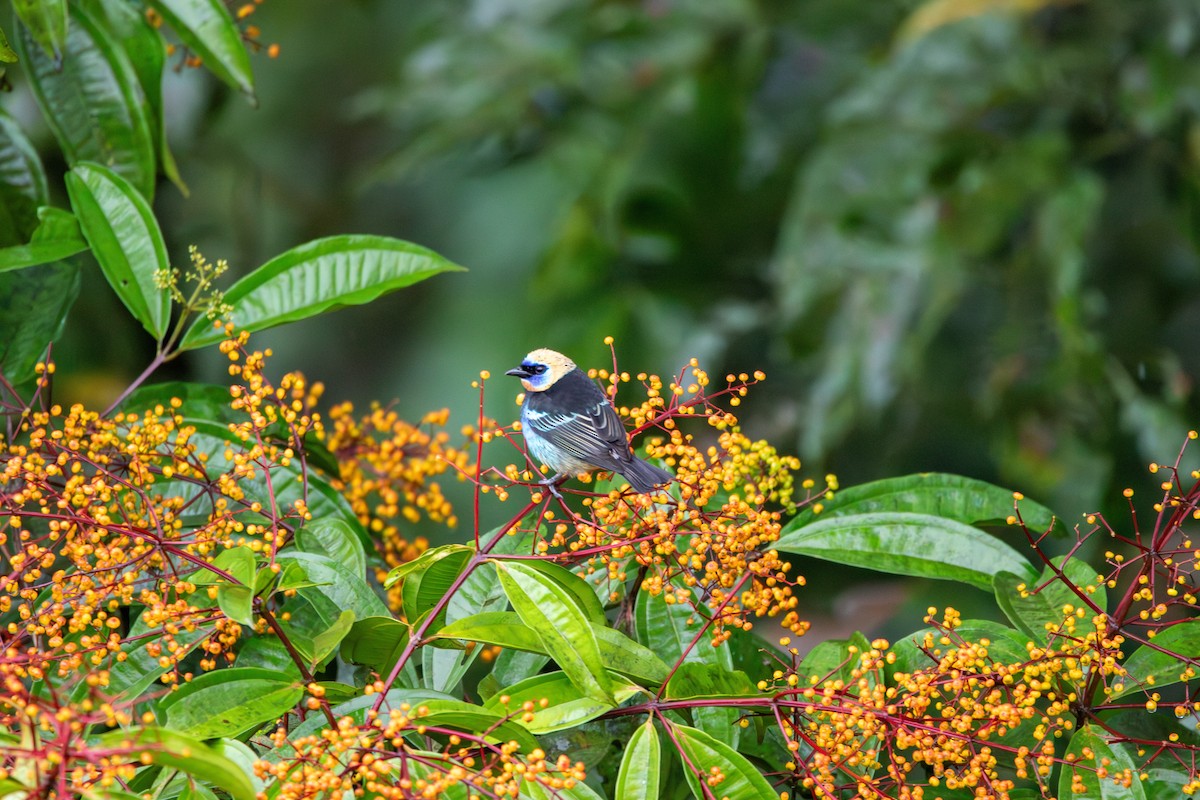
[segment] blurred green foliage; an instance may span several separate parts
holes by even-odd
[[[327,381],[331,398],[399,399],[409,416],[447,404],[466,422],[475,399],[467,384],[479,369],[503,370],[534,346],[552,346],[591,366],[608,362],[600,338],[613,334],[625,369],[670,371],[695,354],[716,374],[763,369],[769,377],[743,415],[754,433],[801,452],[808,471],[832,469],[847,483],[922,469],[958,472],[1017,487],[1072,519],[1109,502],[1123,485],[1145,485],[1136,464],[1172,460],[1198,409],[1193,377],[1200,373],[1200,192],[1200,7],[1187,0],[1056,2],[894,0],[569,2],[565,0],[483,0],[419,4],[274,0],[260,7],[253,21],[283,50],[278,61],[254,60],[259,108],[195,70],[167,81],[167,129],[191,195],[161,185],[155,205],[173,248],[190,243],[244,271],[300,241],[331,233],[387,233],[431,246],[471,270],[361,308],[261,335],[280,355],[275,364]],[[122,354],[127,378],[147,360],[94,276],[86,275],[78,314],[91,329],[62,343],[59,356],[78,365],[98,351]],[[488,411],[503,420],[515,415],[514,387],[493,389]],[[17,91],[3,103],[16,115],[29,106],[18,69],[9,67]],[[218,377],[223,365],[215,355],[187,366],[198,377]]]

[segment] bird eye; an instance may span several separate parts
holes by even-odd
[[[538,375],[545,373],[547,369],[546,365],[540,364],[529,364],[526,368],[529,372],[533,374]]]

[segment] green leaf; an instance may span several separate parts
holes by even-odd
[[[494,564],[485,561],[474,568],[450,600],[446,609],[445,622],[452,623],[475,614],[505,608],[507,604],[507,599],[501,586]],[[424,669],[423,680],[433,688],[449,691],[458,684],[483,648],[461,649],[444,649],[437,646],[423,649],[422,660]],[[494,550],[494,554],[516,546],[519,536],[503,537]],[[490,541],[492,535],[484,536],[484,541]]]
[[[68,29],[67,4],[66,0],[13,0],[12,5],[17,16],[39,46],[46,57],[58,63],[62,63],[64,45],[66,44]]]
[[[825,501],[819,514],[814,513],[810,507],[803,510],[784,527],[782,533],[806,526],[819,519],[882,512],[899,512],[925,514],[953,520],[967,525],[1002,524],[1014,513],[1014,492],[988,483],[952,474],[938,473],[919,473],[906,476],[881,480],[838,490],[831,499]],[[1017,506],[1024,521],[1033,531],[1048,530],[1055,518],[1050,510],[1028,499],[1022,499]]]
[[[147,648],[152,644],[163,644],[163,635],[145,636],[140,635],[149,632],[140,622],[135,625],[129,635],[127,644],[122,647],[123,660],[118,660],[113,653],[96,669],[106,669],[110,675],[106,691],[114,700],[133,700],[141,697],[169,669],[160,664],[159,657],[150,653]],[[214,631],[210,624],[189,629],[181,626],[172,637],[179,648],[175,653],[182,657]],[[86,682],[80,682],[81,691],[87,691]]]
[[[290,562],[299,564],[304,570],[306,577],[316,585],[299,591],[303,593],[319,593],[329,600],[336,609],[351,609],[360,620],[370,617],[391,616],[386,606],[366,583],[362,575],[352,573],[348,567],[327,557],[315,554],[299,552],[284,552],[279,555],[278,562],[283,566]]]
[[[712,647],[708,636],[703,636],[692,646],[704,620],[699,613],[687,604],[667,604],[662,595],[652,595],[642,594],[638,599],[635,614],[635,630],[638,641],[651,648],[667,663],[679,661],[712,664],[727,670],[733,670],[732,657],[727,647]]]
[[[248,587],[237,585],[226,584],[218,585],[217,592],[217,603],[222,613],[229,618],[244,625],[254,626],[253,599],[253,593]]]
[[[130,729],[113,731],[98,737],[98,746],[108,748],[123,748],[133,746],[151,763],[182,771],[201,781],[224,790],[235,800],[256,800],[255,788],[249,776],[233,761],[204,744],[199,739],[181,732],[155,727],[135,727]],[[137,763],[137,756],[130,760]]]
[[[486,740],[500,743],[515,740],[526,753],[538,747],[538,742],[518,723],[495,711],[456,699],[433,698],[414,705],[412,715],[426,725],[449,728],[474,734],[487,731]]]
[[[438,556],[423,563],[423,568],[409,573],[405,578],[401,589],[402,605],[405,618],[414,623],[431,610],[447,593],[474,556],[473,548],[463,549],[459,546],[449,545],[435,549],[442,551]],[[435,629],[439,623],[435,621],[434,625]]]
[[[269,763],[278,763],[283,760],[294,757],[296,753],[290,742],[309,736],[315,735],[319,736],[321,731],[329,725],[323,714],[313,714],[289,731],[289,741],[264,753],[261,758]],[[454,700],[444,693],[423,689],[393,688],[385,696],[381,711],[384,716],[391,710],[400,710],[402,705],[407,705],[409,710],[431,700]],[[370,711],[378,699],[378,695],[362,695],[332,708],[333,715],[337,718],[348,717],[355,724],[360,725],[365,722]]]
[[[64,58],[60,65],[35,47],[27,28],[15,40],[35,97],[69,164],[90,161],[105,165],[126,179],[148,200],[153,197],[155,166],[155,147],[151,127],[147,117],[146,99],[126,53],[82,8],[72,5]]]
[[[440,273],[463,269],[428,249],[389,237],[362,235],[345,235],[326,238],[307,243],[276,257],[236,282],[225,294],[224,300],[233,308],[231,318],[238,329],[252,332],[303,319],[340,307],[362,304]],[[192,349],[221,341],[225,336],[206,319],[200,319],[190,328],[181,345],[182,349]]]
[[[564,567],[549,561],[539,560],[524,560],[524,564],[548,577],[573,595],[579,607],[593,624],[606,625],[607,621],[603,605],[590,585],[579,575]]]
[[[170,381],[141,386],[129,395],[119,407],[126,412],[139,412],[161,406],[164,411],[171,408],[172,399],[179,399],[189,418],[219,423],[226,423],[243,420],[245,415],[232,409],[230,404],[232,399],[228,386],[181,381]]]
[[[1119,691],[1114,691],[1113,700],[1137,691],[1153,692],[1158,688],[1189,680],[1200,672],[1195,662],[1200,658],[1200,619],[1193,618],[1176,622],[1158,632],[1153,639],[1134,650],[1124,665],[1127,677],[1114,679],[1125,686]]]
[[[761,695],[745,673],[739,670],[729,671],[711,664],[689,662],[680,665],[667,684],[665,692],[666,697],[673,700],[680,700],[704,698],[756,697]]]
[[[340,614],[338,620],[330,627],[313,638],[312,642],[313,650],[311,654],[312,667],[324,662],[326,657],[336,649],[351,630],[355,618],[354,611],[347,609]]]
[[[48,189],[44,170],[36,150],[16,121],[0,108],[0,247],[16,246],[27,242],[38,224],[37,208],[48,204]]]
[[[647,719],[645,723],[636,730],[627,745],[621,763],[615,789],[615,800],[658,800],[662,794],[661,748],[658,734],[652,719]]]
[[[213,567],[230,576],[236,584],[250,589],[254,588],[257,565],[255,552],[245,544],[223,550],[211,562]],[[228,583],[228,579],[218,572],[202,568],[192,575],[189,580],[197,585],[209,585],[223,583]]]
[[[1025,636],[1002,624],[986,620],[964,620],[950,635],[932,627],[923,629],[898,639],[891,648],[896,660],[887,669],[889,676],[898,672],[911,673],[918,670],[935,668],[942,655],[962,642],[977,643],[987,640],[989,658],[996,663],[1009,664],[1020,663],[1028,659]],[[924,649],[927,643],[933,652],[927,654]]]
[[[1073,735],[1067,748],[1059,781],[1058,796],[1062,798],[1085,797],[1091,800],[1145,800],[1145,794],[1135,764],[1125,745],[1109,743],[1098,726],[1089,723],[1079,728]],[[1124,770],[1128,770],[1133,779],[1127,787],[1120,782]],[[1077,775],[1083,787],[1082,794],[1073,790],[1073,779]],[[1101,777],[1096,771],[1102,768],[1107,771],[1107,777]]]
[[[354,574],[366,576],[367,558],[363,546],[356,533],[348,523],[339,519],[321,518],[306,523],[296,533],[296,544],[300,551],[325,555],[349,568]]]
[[[163,71],[166,59],[166,46],[161,33],[148,22],[143,8],[132,3],[101,0],[85,0],[86,9],[107,28],[114,40],[127,55],[147,100],[147,118],[151,127],[163,173],[184,195],[188,196],[188,190],[181,177],[165,136],[164,105],[162,98]]]
[[[382,675],[387,675],[398,660],[408,641],[410,630],[409,626],[389,616],[376,616],[356,620],[340,644],[340,656],[347,662],[371,667]]]
[[[0,360],[5,378],[12,384],[22,384],[34,378],[35,364],[45,357],[47,347],[61,332],[68,313],[79,292],[80,274],[77,266],[69,262],[58,262],[23,270],[0,273]]]
[[[822,518],[801,528],[795,528],[782,535],[775,545],[778,550],[888,573],[957,581],[990,591],[994,575],[1005,570],[1032,579],[1035,573],[1026,559],[1010,546],[990,535],[963,523],[930,515],[901,512],[878,512],[841,517]]]
[[[184,44],[202,59],[205,66],[222,81],[243,93],[256,103],[252,70],[240,30],[221,0],[150,0],[150,5],[157,10],[171,26]]]
[[[12,50],[4,31],[0,28],[0,63],[14,63],[18,61],[17,54]],[[0,73],[1,78],[3,73]]]
[[[485,703],[486,708],[501,715],[514,717],[530,732],[540,735],[573,728],[600,716],[641,691],[636,685],[628,683],[616,676],[611,676],[615,703],[581,695],[573,682],[564,672],[559,671],[541,675],[536,675],[504,688]],[[522,706],[528,701],[535,705],[530,719],[526,720],[521,715]],[[504,697],[508,702],[501,702]]]
[[[325,480],[305,470],[295,461],[287,465],[277,465],[272,468],[272,481],[270,488],[262,477],[240,483],[248,501],[258,501],[266,508],[292,508],[297,500],[305,499],[313,519],[336,518],[350,525],[365,543],[370,540],[345,497]],[[196,429],[190,441],[197,454],[203,454],[210,476],[233,470],[235,466],[225,455],[233,438],[227,425],[188,415],[184,422]],[[209,500],[195,485],[182,481],[156,483],[165,496],[177,495],[191,502],[193,513],[200,514],[212,509]],[[181,397],[190,411],[194,394],[190,391]],[[211,410],[207,400],[200,405],[205,413]],[[228,400],[220,401],[214,396],[211,402],[228,404]],[[243,421],[247,418],[243,415],[231,418]],[[198,395],[205,398],[208,392],[201,390]],[[202,385],[191,385],[204,390]]]
[[[161,342],[170,319],[171,300],[169,289],[155,277],[170,267],[161,231],[147,201],[128,181],[100,164],[79,161],[65,177],[67,189],[82,231],[107,280],[127,308],[156,341]]]
[[[304,689],[294,681],[273,671],[249,667],[233,667],[202,674],[159,701],[159,707],[166,715],[167,727],[198,739],[234,737],[253,730],[286,714],[303,697]]]
[[[589,697],[609,703],[614,703],[611,684],[603,665],[596,636],[588,619],[572,592],[544,573],[521,562],[497,562],[496,567],[506,595],[523,622],[537,633],[545,650],[563,670],[581,692]]]
[[[255,775],[254,765],[258,754],[246,744],[235,739],[226,738],[211,742],[209,746],[218,754],[237,764],[245,774],[249,775],[257,791],[265,788],[265,782]]]
[[[798,674],[803,678],[817,677],[823,682],[839,680],[852,687],[854,681],[852,672],[860,666],[862,654],[870,650],[870,644],[863,633],[856,632],[848,639],[830,639],[820,642],[807,653],[797,669]],[[873,685],[875,680],[868,672],[867,680]],[[851,688],[853,694],[858,690]]]
[[[273,671],[278,675],[287,675],[298,680],[300,676],[299,668],[282,642],[277,636],[264,634],[262,635],[246,635],[244,643],[237,652],[236,665],[240,667],[254,667]],[[286,622],[280,621],[281,626]]]
[[[516,612],[484,612],[450,623],[434,634],[434,638],[472,641],[495,645],[505,648],[545,654],[541,640],[533,629],[523,623]],[[592,628],[597,640],[602,660],[606,669],[649,684],[658,685],[665,679],[670,669],[653,651],[608,626],[592,624]]]
[[[1047,565],[1035,583],[1026,576],[1020,576],[1005,572],[995,575],[993,589],[998,604],[1012,623],[1040,645],[1045,645],[1048,640],[1047,625],[1060,625],[1063,621],[1065,605],[1087,608],[1083,600]],[[1106,609],[1106,597],[1103,580],[1098,580],[1098,572],[1082,560],[1063,556],[1054,558],[1052,562],[1072,584],[1081,589],[1090,584],[1098,588],[1092,593],[1084,593],[1102,612]],[[1088,608],[1086,612],[1089,618],[1095,614]],[[1022,597],[1021,584],[1026,587]]]
[[[70,212],[48,206],[38,207],[37,215],[40,222],[27,244],[11,246],[0,249],[0,272],[58,261],[89,249],[84,239],[77,220]]]
[[[603,796],[598,793],[587,784],[582,782],[576,782],[568,788],[550,789],[537,780],[526,780],[521,785],[520,793],[518,797],[522,800],[606,800]]]
[[[691,764],[684,767],[684,774],[696,797],[706,797],[700,775],[707,776],[709,768],[718,767],[725,777],[719,788],[719,796],[747,800],[758,798],[762,800],[778,800],[779,795],[747,759],[729,746],[701,730],[683,725],[673,725],[672,730],[681,750],[681,754]]]
[[[427,569],[439,560],[462,553],[474,553],[474,546],[465,544],[454,543],[427,549],[420,553],[416,558],[395,567],[388,573],[384,581],[385,588],[392,588],[398,581],[407,579],[411,575],[417,574]]]

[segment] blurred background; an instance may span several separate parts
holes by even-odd
[[[474,419],[477,396],[469,384],[482,368],[499,375],[535,346],[563,350],[585,367],[610,364],[603,336],[614,335],[623,369],[668,373],[696,355],[714,375],[763,369],[769,377],[740,409],[746,429],[803,458],[806,477],[836,472],[844,485],[917,471],[952,471],[1022,490],[1074,523],[1082,513],[1107,509],[1127,521],[1124,486],[1155,496],[1147,462],[1173,462],[1189,427],[1200,426],[1195,380],[1200,369],[1200,5],[1192,0],[926,0],[684,1],[464,0],[423,3],[266,0],[252,18],[281,56],[256,58],[257,109],[201,71],[184,69],[166,80],[169,137],[191,196],[163,183],[155,203],[174,262],[184,264],[189,243],[243,274],[282,250],[318,236],[355,232],[388,234],[429,246],[468,268],[369,304],[254,337],[254,345],[274,347],[276,371],[299,370],[326,383],[328,400],[391,400],[412,420],[432,408],[451,407],[452,430]],[[92,269],[57,352],[62,394],[102,405],[150,360],[151,344]],[[1,100],[53,159],[61,157],[15,70],[14,91]],[[203,351],[171,366],[164,376],[224,381],[223,358]],[[499,376],[491,383],[487,412],[504,422],[516,416],[515,387]],[[817,587],[844,584],[845,570],[804,565]],[[47,161],[60,203],[62,165]]]

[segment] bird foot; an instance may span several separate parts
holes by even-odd
[[[569,476],[562,475],[560,472],[543,479],[538,482],[547,488],[554,497],[561,501],[564,499],[558,488]]]

